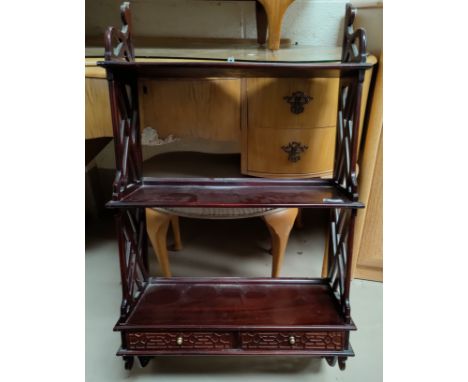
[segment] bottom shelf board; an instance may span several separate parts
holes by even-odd
[[[337,300],[325,279],[266,278],[151,278],[141,297],[128,318],[117,323],[115,330],[127,331],[150,330],[206,329],[215,330],[265,330],[269,329],[282,330],[356,330],[355,326],[346,322],[342,314]]]

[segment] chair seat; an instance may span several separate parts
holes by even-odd
[[[205,219],[236,219],[257,217],[266,215],[284,210],[287,208],[212,208],[190,207],[174,207],[172,208],[154,208],[154,210],[164,213],[183,217]]]

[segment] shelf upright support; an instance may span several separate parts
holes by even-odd
[[[353,200],[358,201],[357,160],[357,155],[361,102],[365,70],[359,69],[353,71],[342,73],[340,78],[337,123],[336,140],[333,178],[337,186]],[[327,275],[334,293],[341,306],[342,312],[347,323],[351,323],[350,290],[352,263],[352,255],[356,209],[333,208],[330,215]],[[348,3],[346,9],[341,62],[346,63],[366,63],[367,52],[366,32],[362,29],[353,30],[353,25],[357,10]],[[344,369],[346,357],[337,357],[340,368]],[[345,347],[349,347],[349,332],[345,334]]]
[[[115,149],[116,171],[113,187],[112,199],[117,201],[130,192],[142,182],[142,155],[138,108],[138,95],[137,80],[135,76],[113,71],[107,69]],[[145,208],[127,208],[117,210],[116,219],[122,287],[121,318],[127,317],[136,303],[148,280],[148,267]],[[105,60],[131,62],[135,61],[134,49],[132,40],[130,4],[125,1],[120,8],[121,12],[122,26],[120,30],[110,26],[105,33]]]

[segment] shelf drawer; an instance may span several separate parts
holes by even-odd
[[[343,331],[319,331],[315,332],[245,332],[241,333],[241,346],[243,350],[307,350],[330,351],[337,351],[344,350],[345,342],[345,336]]]
[[[249,175],[280,177],[309,177],[328,176],[332,174],[335,144],[335,127],[326,127],[322,128],[300,129],[279,129],[265,128],[249,129],[247,145],[247,171]]]
[[[128,350],[187,350],[191,349],[196,350],[214,350],[231,349],[234,344],[234,334],[227,332],[140,332],[136,333],[125,333]]]
[[[335,126],[337,118],[338,92],[339,80],[335,78],[324,78],[302,79],[293,78],[287,79],[259,78],[247,79],[248,119],[249,128],[265,127],[270,128],[303,128]]]

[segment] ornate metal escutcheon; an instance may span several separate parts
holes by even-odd
[[[308,104],[313,98],[305,94],[304,92],[300,91],[296,91],[290,96],[285,96],[284,99],[285,100],[291,105],[290,109],[292,113],[297,114],[304,112],[304,105]]]
[[[288,160],[294,163],[300,160],[301,158],[300,154],[304,152],[304,151],[308,149],[308,145],[303,145],[299,142],[293,141],[294,142],[289,142],[287,146],[283,146],[281,147],[283,151],[285,151],[288,155]]]

